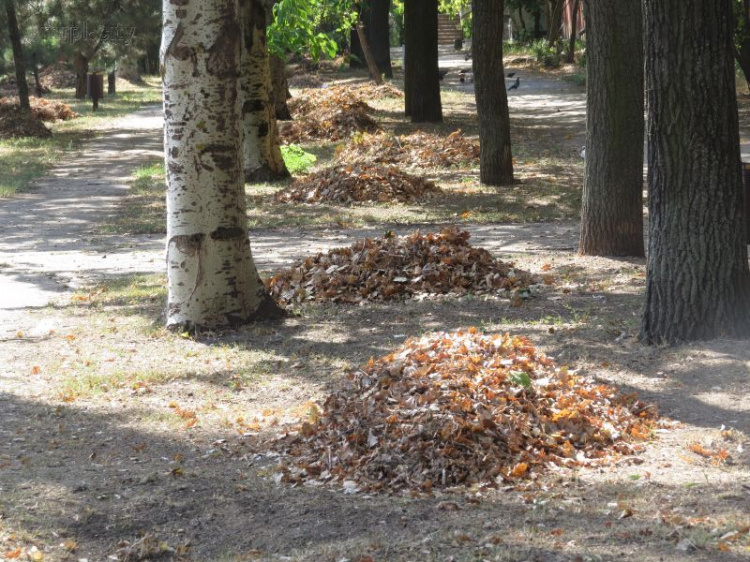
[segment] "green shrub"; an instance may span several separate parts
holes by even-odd
[[[307,152],[297,145],[292,144],[281,147],[282,154],[287,168],[292,175],[303,173],[308,169],[316,162],[317,158],[314,154]]]

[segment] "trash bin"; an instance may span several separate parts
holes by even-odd
[[[87,76],[87,95],[93,102],[93,109],[98,109],[98,102],[103,96],[103,73],[92,73]]]

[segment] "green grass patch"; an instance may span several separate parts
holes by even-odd
[[[317,157],[313,154],[304,150],[304,149],[297,145],[291,144],[293,145],[282,146],[281,151],[288,171],[293,175],[304,173],[316,163]]]

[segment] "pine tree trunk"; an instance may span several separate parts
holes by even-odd
[[[87,92],[87,80],[89,65],[89,60],[85,55],[79,52],[76,52],[74,58],[74,66],[76,77],[76,86],[75,95],[76,99],[85,99]]]
[[[514,183],[508,104],[503,65],[503,54],[504,0],[473,0],[472,34],[473,68],[475,83],[475,93],[479,124],[480,148],[480,182],[487,185],[497,186],[508,185]]]
[[[274,105],[270,99],[271,79],[269,56],[266,40],[267,12],[259,0],[241,0],[241,18],[243,29],[242,73],[243,101],[244,153],[244,178],[247,183],[258,183],[274,181],[290,177],[281,153]]]
[[[203,0],[199,2],[175,2],[164,0],[161,64],[164,90],[165,130],[165,155],[167,175],[167,255],[168,289],[167,326],[182,329],[235,325],[258,319],[278,316],[281,312],[263,286],[252,258],[246,229],[247,220],[241,156],[242,143],[241,102],[239,91],[241,35],[237,0]]]
[[[585,9],[587,36],[587,122],[584,183],[579,253],[587,255],[620,256],[643,256],[643,156],[644,118],[642,21],[640,0],[586,0]]]
[[[648,121],[649,249],[647,268],[646,299],[641,336],[645,342],[653,344],[724,337],[747,337],[750,333],[750,275],[748,271],[734,70],[732,0],[644,0],[644,12]]]
[[[18,25],[16,14],[15,5],[13,0],[5,0],[6,13],[8,22],[9,31],[12,47],[19,100],[21,109],[30,110],[30,105],[28,84],[26,78],[26,68],[20,31]]]
[[[275,55],[270,55],[270,63],[272,87],[270,94],[275,110],[275,115],[277,120],[291,120],[292,117],[286,101],[292,96],[289,91],[285,68],[286,64],[284,59]]]
[[[412,122],[442,122],[442,112],[438,71],[438,0],[411,0],[405,3],[405,39],[406,59],[405,64],[406,114],[411,117]]]

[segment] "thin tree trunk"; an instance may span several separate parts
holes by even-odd
[[[113,96],[111,95],[116,95],[116,72],[112,71],[107,74],[108,88],[108,95]]]
[[[241,0],[241,14],[243,30],[242,70],[244,145],[244,177],[246,182],[252,183],[268,182],[290,177],[281,153],[274,105],[270,99],[271,79],[269,56],[266,39],[266,10],[259,0]]]
[[[643,256],[643,166],[644,110],[641,0],[585,0],[587,39],[587,112],[586,153],[579,253],[586,255],[625,256]]]
[[[405,39],[406,59],[405,64],[406,112],[411,118],[412,122],[442,122],[442,112],[438,71],[438,0],[411,0],[405,3]]]
[[[537,8],[533,13],[534,23],[534,37],[537,39],[541,38],[542,34],[541,29],[541,9]]]
[[[32,56],[32,72],[34,77],[35,87],[35,95],[40,98],[43,96],[44,90],[41,84],[40,80],[38,63],[37,58],[37,53],[33,51]]]
[[[292,117],[286,101],[291,98],[288,86],[284,59],[275,55],[270,55],[270,63],[272,87],[270,93],[275,111],[276,120],[291,120]]]
[[[554,44],[558,42],[561,36],[562,18],[564,0],[548,0],[548,15],[549,13],[548,22],[549,27],[548,30],[548,40],[550,44]]]
[[[357,24],[356,29],[360,44],[371,76],[377,85],[381,85],[383,81],[378,68],[371,51],[364,26],[361,21]]]
[[[750,276],[746,244],[734,67],[732,56],[733,24],[731,0],[644,0],[646,50],[646,84],[648,115],[649,254],[647,266],[646,301],[641,334],[643,341],[653,344],[724,337],[747,337],[750,333]]]
[[[738,27],[735,23],[735,28],[740,27],[740,31],[741,35],[736,39],[735,53],[735,57],[743,73],[748,90],[750,91],[750,0],[743,0],[742,5],[741,12],[739,16],[742,20],[742,25]]]
[[[497,186],[508,185],[514,183],[508,104],[503,65],[504,0],[473,0],[472,32],[473,68],[475,83],[475,93],[479,124],[480,150],[480,182],[487,185]]]
[[[5,4],[10,36],[12,47],[19,99],[21,109],[30,110],[30,105],[28,85],[26,78],[26,68],[20,32],[18,25],[16,14],[15,5],[13,0],[5,0]]]
[[[526,39],[527,32],[527,28],[525,20],[523,14],[523,6],[519,4],[518,11],[518,16],[521,28],[522,29],[524,33],[524,38],[522,39]]]
[[[265,289],[254,264],[249,245],[241,153],[242,146],[241,101],[239,93],[241,35],[237,0],[204,0],[200,2],[176,2],[164,0],[161,64],[164,90],[165,129],[165,155],[167,175],[167,256],[168,290],[167,323],[169,328],[184,329],[235,325],[258,319],[278,316],[281,312]]]
[[[87,92],[87,79],[89,64],[88,58],[82,53],[76,51],[74,58],[74,66],[76,77],[76,84],[75,95],[76,99],[85,99]]]
[[[575,50],[577,35],[578,12],[579,4],[579,0],[574,0],[573,5],[571,19],[571,31],[569,41],[568,53],[567,54],[566,61],[569,65],[575,62]]]

